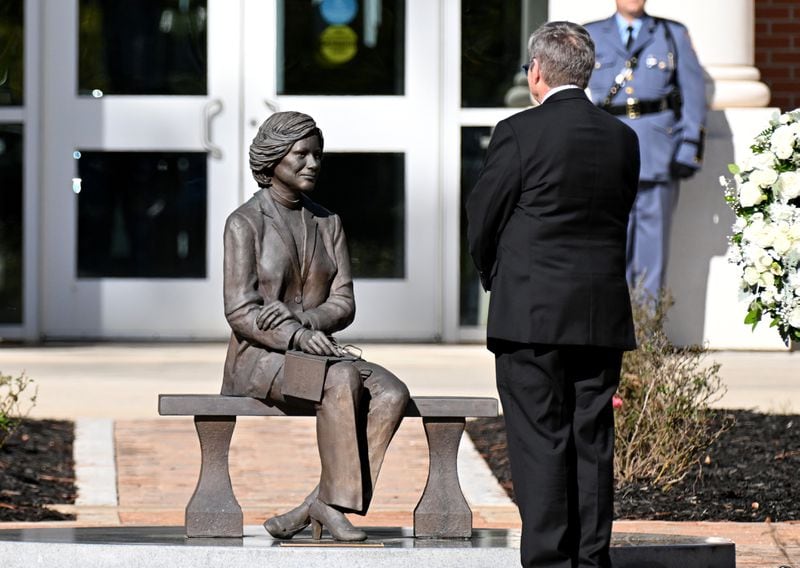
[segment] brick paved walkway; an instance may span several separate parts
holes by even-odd
[[[200,463],[197,438],[191,418],[161,418],[157,419],[116,421],[114,429],[118,506],[66,506],[61,508],[78,513],[78,521],[63,523],[1,523],[0,528],[61,526],[120,525],[182,525],[185,505],[194,490]],[[233,438],[230,457],[232,482],[245,516],[245,524],[260,524],[267,517],[297,504],[316,483],[319,473],[313,418],[277,418],[265,419],[240,418]],[[781,566],[800,568],[800,523],[713,523],[617,521],[615,532],[627,532],[724,537],[736,542],[738,568],[777,568]],[[388,451],[369,516],[351,516],[354,524],[365,526],[412,526],[412,511],[424,486],[427,472],[427,444],[420,420],[406,419]],[[472,502],[475,528],[520,528],[519,516],[513,504]]]
[[[155,411],[158,392],[218,392],[226,344],[107,344],[78,346],[16,347],[0,349],[0,368],[11,375],[25,369],[39,384],[39,400],[33,416],[69,419],[115,417],[118,505],[85,505],[60,507],[78,513],[78,521],[54,526],[138,524],[183,524],[183,510],[196,482],[199,465],[199,449],[191,419],[158,418]],[[295,505],[316,482],[318,470],[312,419],[241,419],[233,439],[231,461],[233,482],[248,524],[260,524],[267,516]],[[496,396],[491,355],[480,345],[363,345],[367,357],[392,369],[405,380],[414,394]],[[711,360],[720,361],[728,393],[719,406],[744,407],[772,411],[796,411],[800,406],[800,383],[795,379],[799,354],[730,352],[713,354]],[[424,484],[427,467],[427,446],[419,420],[406,420],[389,451],[369,517],[353,517],[355,525],[410,526],[413,509]],[[615,523],[615,531],[678,534],[726,537],[736,542],[738,567],[776,567],[791,564],[781,551],[782,547],[800,568],[800,523],[762,524],[736,523],[677,523],[624,521]],[[519,518],[514,505],[473,501],[475,527],[519,528]],[[264,457],[255,458],[255,448],[264,448]],[[37,523],[29,526],[44,527],[55,523]],[[0,524],[1,529],[21,524]]]
[[[122,524],[182,524],[183,509],[193,490],[199,465],[199,445],[190,419],[161,419],[141,421],[119,421],[115,428],[119,494],[119,519]],[[240,419],[233,438],[230,458],[232,480],[236,494],[244,510],[246,524],[260,524],[268,516],[296,505],[315,484],[319,474],[319,463],[316,451],[313,419],[306,418]],[[366,526],[411,526],[414,507],[424,486],[427,472],[427,445],[420,420],[405,420],[389,450],[369,515],[365,517],[350,516],[354,524]],[[800,523],[778,523],[771,526],[759,523],[705,523],[618,521],[614,531],[724,537],[735,541],[737,548],[737,567],[744,568],[790,566],[800,568]],[[485,505],[472,502],[475,528],[520,528],[519,516],[514,505]],[[780,551],[782,546],[795,565]]]
[[[116,422],[115,429],[120,521],[124,524],[182,524],[185,505],[192,493],[199,468],[199,446],[191,418]],[[231,444],[230,471],[235,493],[244,511],[246,524],[258,524],[268,517],[297,505],[318,482],[320,467],[315,442],[314,418],[277,418],[239,419]],[[414,509],[426,482],[428,461],[427,443],[420,420],[408,419],[402,423],[387,454],[369,514],[365,517],[350,516],[354,524],[369,526],[411,526]],[[520,525],[516,509],[510,502],[500,506],[493,504],[484,510],[475,511],[475,527],[507,527]]]

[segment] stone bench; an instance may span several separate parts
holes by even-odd
[[[230,444],[237,416],[315,416],[312,409],[292,409],[285,412],[258,399],[232,396],[192,394],[161,394],[159,398],[159,414],[165,416],[193,416],[201,448],[201,468],[196,488],[186,508],[185,527],[187,537],[243,537],[243,515],[232,489],[228,459]],[[405,417],[422,417],[429,448],[429,470],[426,486],[414,512],[414,536],[425,538],[469,538],[472,533],[472,513],[461,490],[457,472],[457,452],[467,417],[494,417],[498,415],[498,402],[493,398],[461,397],[412,397],[406,408]]]

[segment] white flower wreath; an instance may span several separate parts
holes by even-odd
[[[750,305],[744,321],[754,327],[765,317],[771,318],[771,326],[776,327],[785,342],[800,341],[800,108],[790,112],[774,116],[767,129],[754,138],[750,154],[739,165],[731,164],[729,168],[734,180],[722,176],[719,181],[726,189],[726,200],[734,211],[736,218],[730,239],[729,260],[741,269],[741,292]]]

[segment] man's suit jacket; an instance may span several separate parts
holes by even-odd
[[[626,227],[637,189],[639,169],[638,145],[635,133],[615,118],[594,106],[581,89],[568,89],[554,94],[540,106],[518,113],[496,125],[480,177],[467,202],[468,238],[471,254],[485,287],[491,291],[487,337],[515,342],[560,345],[588,345],[627,349],[636,348],[628,289],[625,276]]]
[[[262,189],[227,218],[224,234],[224,295],[225,315],[232,329],[224,371],[222,394],[265,398],[284,361],[284,354],[294,334],[302,327],[331,333],[343,329],[354,320],[355,308],[349,256],[340,218],[307,198],[302,198],[303,214],[306,220],[307,242],[305,258],[300,260],[290,229],[281,216],[267,189]],[[255,322],[262,307],[275,300],[283,301],[296,314],[300,321],[288,321],[271,330],[260,330]]]
[[[624,105],[629,97],[644,101],[664,99],[677,86],[682,101],[680,121],[671,109],[630,118],[624,115],[617,116],[638,134],[641,154],[641,181],[662,182],[670,179],[670,164],[673,160],[696,169],[700,167],[702,132],[706,120],[707,106],[705,91],[704,74],[691,43],[686,27],[675,21],[652,17],[646,14],[642,18],[642,26],[634,43],[626,51],[614,16],[585,25],[595,42],[596,64],[589,85],[592,100],[597,104],[602,103],[615,81],[615,77],[625,69],[625,63],[635,52],[640,51],[638,66],[612,100],[612,105]],[[670,42],[667,29],[672,37]]]

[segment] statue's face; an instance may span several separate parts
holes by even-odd
[[[317,135],[313,135],[295,142],[288,154],[284,156],[274,169],[272,183],[280,188],[294,192],[309,192],[314,189],[321,165],[322,152]]]

